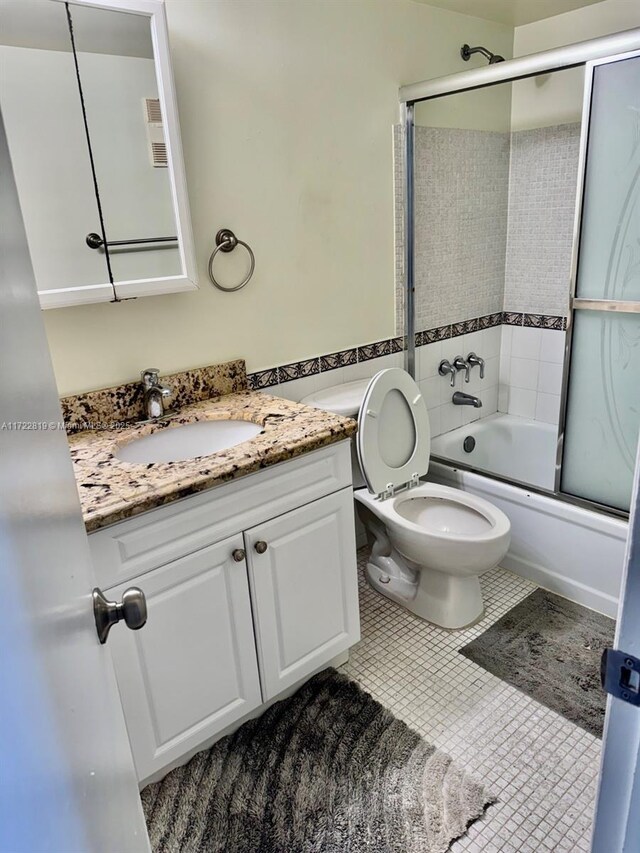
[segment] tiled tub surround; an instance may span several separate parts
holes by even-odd
[[[428,408],[432,436],[436,436],[494,413],[498,410],[498,387],[501,326],[494,326],[431,342],[419,347],[416,352],[416,378]],[[465,382],[464,371],[457,372],[455,386],[451,388],[449,376],[440,376],[437,371],[441,360],[445,359],[452,363],[456,356],[461,355],[465,359],[470,352],[474,352],[485,360],[485,375],[481,380],[478,366],[471,369],[469,383]],[[482,409],[470,406],[454,406],[451,401],[454,391],[460,391],[479,397],[482,402]]]
[[[68,438],[86,529],[91,531],[187,496],[350,437],[357,430],[355,421],[255,391],[242,391],[191,404],[169,420],[101,431],[83,430]],[[118,446],[140,437],[181,424],[216,419],[246,420],[263,426],[264,430],[255,438],[211,455],[178,462],[147,464],[122,462],[114,455]]]
[[[511,134],[511,156],[509,182],[509,201],[504,289],[504,311],[543,312],[564,316],[568,311],[570,273],[580,137],[580,123],[571,123],[556,126],[517,131]]]
[[[415,126],[414,206],[415,210],[415,305],[416,329],[454,323],[462,317],[476,317],[503,311],[509,180],[509,133]],[[396,254],[397,305],[400,310],[404,260],[404,239],[402,223],[402,131],[396,126],[394,136],[395,158]]]
[[[568,312],[569,278],[576,193],[580,124],[575,123],[508,133],[415,127],[415,282],[416,328],[426,328],[492,312],[528,312],[531,318],[549,315],[560,318]],[[402,166],[402,129],[396,126],[394,133],[396,328],[400,331],[403,321],[404,240]]]
[[[546,423],[557,425],[559,420],[565,341],[565,331],[545,328],[505,324],[501,328],[498,411]]]

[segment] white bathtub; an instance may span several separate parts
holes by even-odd
[[[476,468],[541,488],[553,491],[557,440],[557,426],[511,415],[497,413],[432,439],[432,454]],[[469,435],[475,439],[475,447],[471,452],[464,451],[463,442]]]
[[[463,489],[486,499],[504,511],[511,521],[512,537],[510,549],[502,565],[548,589],[612,617],[616,615],[628,525],[625,521],[578,507],[557,499],[504,483],[486,476],[432,461],[427,479]],[[476,467],[486,468],[498,474],[527,481],[541,488],[553,488],[556,428],[515,416],[497,414],[433,439],[432,453]],[[472,434],[476,440],[476,448],[469,454],[463,450],[462,440]]]

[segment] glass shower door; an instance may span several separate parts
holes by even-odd
[[[562,444],[562,464],[558,474],[560,492],[624,512],[629,509],[640,420],[640,53],[622,57],[590,64],[586,71],[591,83],[581,215],[575,289],[570,321],[571,355],[566,378],[564,434]]]

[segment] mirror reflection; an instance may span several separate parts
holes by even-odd
[[[103,285],[109,278],[106,254],[89,250],[83,241],[88,231],[100,231],[100,221],[65,9],[62,3],[39,3],[32,0],[7,1],[0,4],[0,102],[38,291],[48,291],[60,288]]]
[[[175,275],[181,272],[162,109],[159,97],[149,19],[145,16],[90,7],[71,5],[70,10],[73,40],[77,56],[80,82],[84,103],[112,275],[115,282]]]
[[[153,280],[184,275],[178,232],[170,153],[167,144],[164,110],[158,86],[150,17],[140,14],[116,12],[95,7],[36,0],[4,0],[0,6],[0,99],[38,290],[50,300],[71,289],[71,298],[59,304],[76,304],[73,289],[82,288],[84,302],[118,298],[118,283]]]

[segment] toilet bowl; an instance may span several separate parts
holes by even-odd
[[[428,472],[430,453],[430,427],[427,407],[418,386],[405,370],[391,368],[380,372],[372,379],[335,386],[305,398],[302,403],[358,418],[358,431],[354,444],[354,495],[371,549],[366,569],[367,580],[374,589],[428,621],[448,629],[462,628],[476,621],[484,611],[479,577],[500,563],[510,545],[510,521],[503,512],[488,502],[461,490],[419,481]]]

